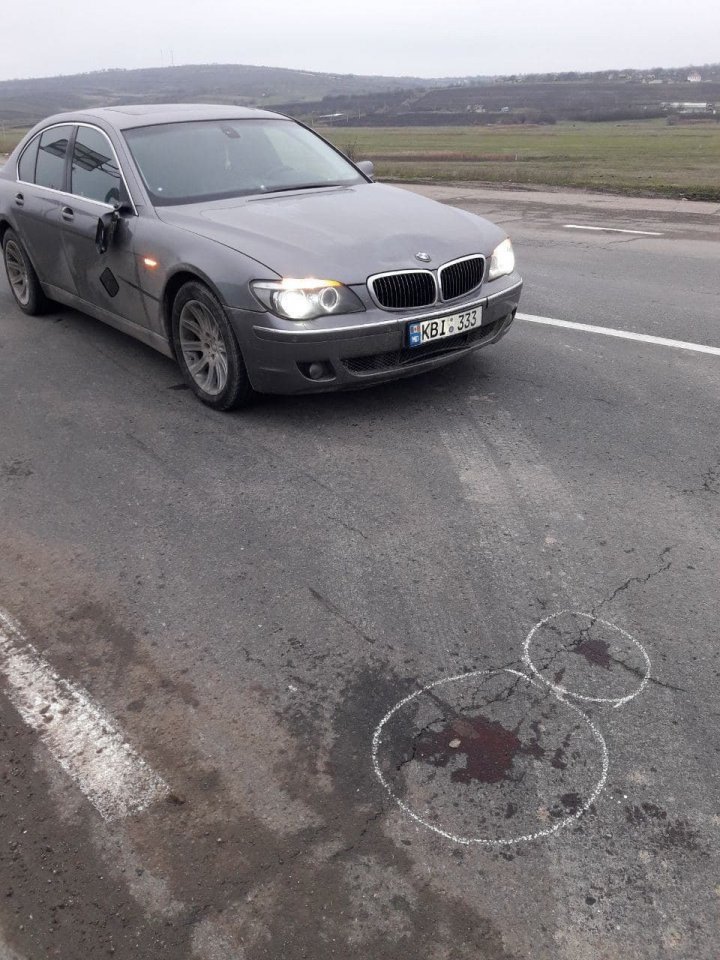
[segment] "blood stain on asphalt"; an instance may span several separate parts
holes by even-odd
[[[573,648],[573,652],[584,657],[590,663],[607,670],[611,669],[610,647],[607,641],[597,638],[588,639]]]
[[[559,800],[570,815],[575,815],[581,807],[583,802],[582,798],[578,793],[573,791],[562,795]]]
[[[518,735],[518,729],[508,729],[497,721],[490,720],[480,714],[473,717],[455,717],[439,731],[425,731],[417,740],[414,753],[415,758],[437,767],[446,767],[451,759],[464,755],[466,759],[465,766],[452,771],[451,781],[468,784],[472,781],[490,784],[511,778],[511,770],[516,757],[523,755],[539,758],[544,754],[537,741],[524,745]]]

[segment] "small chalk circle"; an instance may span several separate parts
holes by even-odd
[[[569,696],[577,700],[594,703],[609,704],[615,708],[623,706],[642,693],[649,681],[652,668],[650,657],[646,649],[636,638],[620,627],[596,616],[578,611],[565,609],[544,618],[535,625],[525,639],[523,646],[523,661],[530,672],[545,684],[558,696],[563,699]],[[609,630],[614,631],[635,647],[644,660],[645,670],[638,686],[627,695],[620,697],[602,697],[585,695],[568,689],[560,684],[549,681],[540,671],[531,659],[530,648],[536,633],[553,621],[566,615],[570,615],[588,621],[593,625],[597,623]]]

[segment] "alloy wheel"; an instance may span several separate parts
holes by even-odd
[[[217,396],[223,392],[228,380],[228,368],[227,347],[219,324],[208,308],[197,300],[190,300],[183,306],[179,320],[179,339],[184,360],[190,374],[198,387],[210,396]]]
[[[4,254],[9,283],[16,298],[21,305],[26,306],[30,299],[30,288],[28,272],[26,261],[20,249],[14,240],[8,240],[5,246]]]

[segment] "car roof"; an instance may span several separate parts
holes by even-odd
[[[43,123],[78,122],[93,120],[102,120],[119,130],[159,124],[208,120],[226,120],[272,118],[283,118],[278,114],[263,110],[231,105],[187,103],[175,103],[171,104],[133,104],[94,108],[62,114],[47,118]]]

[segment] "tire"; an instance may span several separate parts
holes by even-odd
[[[199,282],[188,282],[177,292],[172,309],[172,333],[175,355],[186,383],[202,402],[215,410],[226,411],[247,405],[253,394],[242,355],[235,335],[220,302],[206,286]]]
[[[3,237],[3,258],[10,288],[18,307],[27,315],[40,315],[49,308],[49,302],[43,291],[37,276],[26,251],[20,239],[13,229],[7,229]]]

